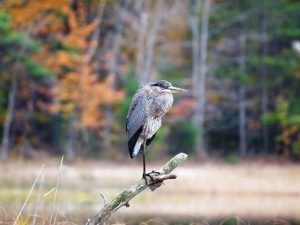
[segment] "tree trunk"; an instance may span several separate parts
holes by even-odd
[[[149,17],[144,1],[140,0],[137,0],[136,2],[138,10],[140,11],[140,29],[138,29],[139,33],[138,32],[137,43],[137,58],[135,76],[136,76],[136,80],[140,82],[140,84],[142,83],[142,79],[141,76],[144,66],[144,58],[145,50],[144,43],[146,38],[147,30],[149,19]],[[148,1],[147,1],[148,3],[150,2]]]
[[[97,8],[97,12],[94,21],[96,21],[98,24],[93,33],[92,34],[88,49],[87,50],[85,53],[85,55],[83,64],[89,64],[96,53],[98,47],[99,41],[98,41],[100,33],[100,27],[102,20],[104,12],[104,10],[106,6],[106,0],[101,0]],[[94,43],[96,42],[97,44]]]
[[[17,77],[19,72],[19,68],[21,64],[20,59],[26,52],[27,46],[23,43],[21,46],[20,51],[17,53],[19,54],[14,66],[13,71],[11,85],[9,94],[8,99],[8,105],[7,114],[4,122],[3,129],[3,135],[1,143],[0,152],[0,160],[5,160],[8,156],[8,151],[10,140],[10,130],[13,117],[13,115],[15,107],[15,99],[17,92]],[[32,25],[23,33],[27,34],[27,38],[31,39],[30,38],[31,35],[35,35],[40,29],[47,21],[46,19],[42,19],[44,20],[40,20],[37,24],[33,25]]]
[[[192,63],[193,61],[192,68],[192,94],[194,97],[197,95],[199,74],[200,73],[199,68],[199,62],[200,64],[199,58],[200,50],[200,46],[199,44],[200,40],[199,35],[200,37],[199,26],[199,14],[201,2],[201,0],[196,0],[195,4],[191,4],[191,15],[189,19],[189,22],[192,34]],[[193,117],[194,122],[196,121],[195,117],[194,119]]]
[[[205,149],[204,136],[205,131],[204,128],[204,117],[205,107],[206,95],[205,97],[206,90],[206,86],[207,64],[207,55],[208,33],[209,16],[210,4],[210,0],[205,0],[201,25],[201,36],[199,60],[199,78],[197,83],[198,89],[196,93],[196,104],[197,102],[194,118],[194,122],[199,130],[199,134],[197,140],[196,150],[198,155],[203,158],[207,158],[207,153]]]
[[[141,78],[140,80],[141,84],[144,84],[150,81],[151,69],[153,58],[154,47],[156,42],[157,34],[160,24],[162,15],[163,7],[163,2],[164,1],[160,0],[156,2],[156,7],[154,19],[154,23],[152,27],[147,34],[146,43],[146,49],[144,61],[144,67],[141,74]]]
[[[266,70],[264,69],[262,70],[261,79],[261,116],[262,114],[261,118],[267,114],[268,110],[268,92],[266,83],[267,77]],[[265,123],[262,123],[262,130],[263,148],[263,153],[266,154],[269,152],[269,132],[268,128]]]
[[[67,161],[69,162],[73,162],[75,160],[76,156],[75,150],[74,147],[74,141],[76,138],[78,132],[76,128],[74,126],[75,122],[74,119],[71,119],[69,126],[68,132],[69,130],[69,136],[66,143],[64,150],[64,153]]]
[[[239,86],[238,95],[238,100],[239,120],[239,151],[240,155],[245,156],[247,152],[246,128],[246,105],[245,101],[246,101],[245,97],[246,89],[245,85],[240,82]],[[245,72],[245,36],[243,33],[240,37],[240,49],[239,66],[240,74],[244,74]]]
[[[245,156],[246,154],[247,147],[246,136],[246,112],[245,95],[246,89],[245,91],[245,86],[242,84],[239,85],[238,95],[238,99],[239,117],[239,151],[240,155]]]
[[[260,85],[261,93],[260,100],[261,118],[266,115],[266,114],[268,110],[268,100],[267,79],[267,71],[265,65],[262,65],[262,68],[260,72]],[[266,9],[264,5],[263,9],[264,15],[262,16],[261,31],[262,38],[263,38],[261,55],[262,57],[266,56],[268,48],[267,35],[267,24],[266,13]],[[262,143],[263,153],[266,154],[268,153],[269,145],[269,132],[268,128],[265,123],[262,123]]]
[[[117,3],[115,13],[116,18],[117,17],[121,17],[117,20],[116,25],[116,31],[114,35],[112,50],[112,55],[110,64],[109,73],[110,76],[114,76],[116,80],[116,78],[118,73],[118,64],[117,59],[120,52],[120,45],[122,37],[123,27],[123,12]],[[104,121],[105,119],[104,136],[103,134],[104,139],[103,141],[104,149],[109,150],[111,147],[111,133],[113,121],[113,109],[112,105],[108,105],[104,107]],[[113,82],[110,88],[115,89],[115,85]]]
[[[3,128],[3,135],[1,143],[0,154],[0,158],[1,160],[5,160],[8,156],[8,151],[10,139],[10,129],[13,117],[13,115],[15,107],[15,98],[17,90],[17,75],[19,71],[20,62],[18,61],[17,61],[14,67],[12,77],[10,90],[8,98],[8,107],[6,116]]]

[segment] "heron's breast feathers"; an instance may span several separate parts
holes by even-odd
[[[145,139],[148,139],[152,137],[157,131],[161,126],[161,119],[159,118],[152,118],[150,117],[146,122],[140,135],[142,137]]]

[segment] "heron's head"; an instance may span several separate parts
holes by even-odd
[[[162,81],[159,81],[155,83],[151,83],[150,86],[155,87],[156,87],[157,90],[161,92],[177,93],[182,92],[187,92],[187,90],[185,89],[180,88],[176,87],[175,87],[169,82],[165,80],[160,80]]]

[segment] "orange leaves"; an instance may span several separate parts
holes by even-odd
[[[78,15],[74,12],[74,11],[70,10],[67,13],[68,19],[67,23],[70,31],[65,35],[61,35],[59,38],[63,43],[65,46],[72,47],[76,46],[77,49],[84,50],[89,47],[90,43],[88,39],[99,24],[99,20],[94,20],[94,21],[90,23],[86,23],[83,19],[85,12],[84,10],[79,10]]]
[[[44,49],[34,57],[38,61],[43,62],[46,67],[51,69],[51,70],[57,74],[61,74],[64,73],[64,69],[67,68],[76,68],[81,62],[81,58],[78,54],[74,54],[69,52],[60,50],[60,51],[51,52],[51,54],[49,54],[49,50],[48,49]]]
[[[106,81],[102,82],[103,87],[103,91],[101,92],[102,100],[103,104],[111,104],[119,102],[125,97],[125,95],[123,91],[117,91],[112,89],[113,83],[114,83],[114,79],[113,75],[109,75],[105,80]]]
[[[113,89],[114,80],[113,75],[108,75],[105,80],[100,80],[97,74],[97,69],[99,65],[92,61],[96,51],[99,51],[99,31],[97,34],[100,19],[95,10],[91,8],[87,9],[87,5],[82,1],[66,0],[36,0],[20,1],[14,0],[4,4],[11,14],[14,28],[28,30],[36,29],[36,38],[40,38],[43,42],[43,46],[40,52],[33,56],[36,61],[42,63],[55,74],[57,79],[51,90],[47,90],[52,96],[51,103],[38,102],[38,107],[44,111],[52,113],[61,113],[66,120],[70,119],[75,122],[77,129],[90,128],[99,128],[104,124],[103,117],[101,113],[103,105],[113,104],[123,99],[125,93]],[[95,13],[95,18],[91,20],[93,12]],[[39,28],[35,29],[38,24]]]
[[[81,110],[81,114],[79,124],[80,127],[96,128],[102,126],[104,121],[103,120],[101,110],[101,106],[108,104],[113,104],[123,99],[124,95],[123,91],[114,91],[112,88],[113,76],[108,76],[103,82],[99,82],[96,76],[86,67],[83,70],[81,75],[79,105]]]
[[[123,99],[124,95],[123,91],[114,91],[112,88],[112,84],[113,80],[112,76],[107,77],[104,81],[100,82],[95,74],[93,74],[90,67],[86,66],[82,66],[80,69],[80,73],[73,72],[65,75],[60,84],[59,98],[61,102],[61,109],[66,116],[70,116],[75,111],[80,114],[78,124],[77,122],[77,127],[84,128],[97,128],[103,125],[103,121],[101,111],[101,106],[108,104],[112,104],[119,101]]]
[[[189,98],[184,98],[176,105],[172,107],[169,113],[169,114],[179,116],[187,116],[192,110],[195,106],[195,101],[193,99]]]
[[[102,125],[100,109],[102,102],[101,94],[105,91],[106,87],[106,86],[101,83],[97,81],[97,77],[95,75],[91,74],[90,68],[86,67],[82,69],[83,74],[81,74],[80,91],[81,92],[79,104],[80,104],[81,111],[81,115],[79,123],[80,123],[80,127],[85,127],[94,128],[100,126],[98,125]]]
[[[52,0],[44,0],[40,1],[34,0],[30,0],[25,2],[20,0],[15,0],[9,1],[4,2],[2,7],[10,12],[14,28],[29,28],[32,24],[37,22],[42,19],[52,20],[53,23],[53,17],[51,18],[52,12],[57,11],[61,12],[66,13],[70,11],[70,5],[72,1],[70,0],[58,0],[60,1]]]
[[[72,68],[72,72],[65,73],[61,80],[60,85],[61,90],[60,91],[59,97],[61,104],[61,109],[66,117],[76,114],[78,118],[76,124],[77,128],[100,128],[104,123],[101,111],[101,106],[108,104],[113,104],[123,99],[124,95],[123,91],[117,91],[113,90],[113,76],[108,76],[104,81],[100,81],[98,77],[95,73],[97,66],[92,62],[91,49],[98,49],[99,45],[98,38],[91,38],[92,34],[99,24],[98,18],[94,19],[91,23],[87,23],[86,13],[83,4],[79,4],[79,9],[76,13],[73,11],[68,11],[68,24],[69,30],[68,34],[62,35],[58,38],[64,45],[73,48],[75,47],[82,54],[78,54],[79,58],[76,61],[76,65]],[[66,59],[65,64],[71,61],[66,55]],[[60,62],[63,62],[63,56]]]
[[[79,101],[79,98],[80,94],[77,89],[78,89],[80,84],[79,79],[79,74],[75,72],[71,72],[64,74],[64,76],[60,81],[59,98],[62,102],[66,102],[71,101],[75,102]]]
[[[75,47],[83,50],[83,49],[88,47],[88,41],[87,39],[99,23],[100,22],[96,20],[90,23],[87,23],[87,14],[84,8],[83,3],[79,3],[80,6],[78,11],[76,12],[71,8],[72,0],[43,0],[39,1],[35,0],[30,0],[25,2],[20,0],[16,0],[12,1],[7,1],[0,7],[10,12],[12,20],[13,27],[19,29],[28,30],[34,30],[37,26],[41,26],[39,29],[39,34],[45,35],[54,34],[68,47]],[[65,21],[62,15],[68,18],[66,22]]]

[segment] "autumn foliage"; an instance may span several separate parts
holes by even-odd
[[[72,124],[72,129],[90,129],[93,131],[97,131],[105,124],[102,112],[104,105],[113,105],[119,102],[123,99],[124,94],[122,90],[114,88],[115,79],[113,74],[107,72],[106,77],[101,77],[98,71],[100,67],[97,57],[101,48],[99,32],[101,21],[99,10],[102,10],[98,2],[86,4],[81,1],[64,0],[58,1],[49,0],[41,1],[7,1],[0,7],[10,15],[11,25],[13,29],[25,33],[27,38],[37,41],[38,51],[30,54],[29,60],[37,64],[42,66],[44,70],[49,72],[47,77],[41,73],[32,94],[30,86],[33,78],[19,76],[18,81],[21,85],[19,91],[25,104],[32,99],[34,93],[39,93],[45,97],[42,99],[37,99],[34,105],[40,116],[45,116],[58,115],[64,120]],[[24,43],[24,55],[29,56],[27,48]],[[94,134],[98,135],[99,131]]]

